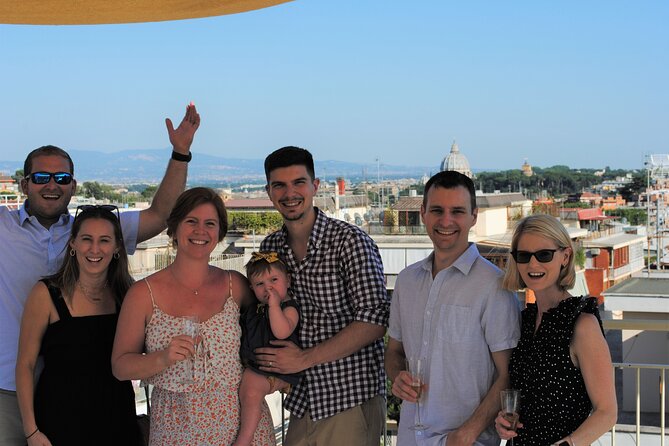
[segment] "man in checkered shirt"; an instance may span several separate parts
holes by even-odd
[[[302,315],[300,337],[302,349],[289,341],[272,341],[277,348],[256,349],[258,362],[265,365],[261,369],[274,373],[286,374],[306,371],[303,380],[288,395],[287,406],[291,413],[286,446],[319,445],[378,445],[385,426],[385,373],[383,367],[383,340],[389,317],[389,300],[386,290],[382,264],[378,249],[369,236],[358,228],[345,222],[330,218],[312,204],[320,182],[315,176],[312,155],[306,150],[295,147],[284,147],[270,154],[265,160],[266,190],[275,207],[283,217],[284,227],[267,237],[261,244],[261,250],[277,251],[286,262],[291,273],[291,287],[300,306]]]

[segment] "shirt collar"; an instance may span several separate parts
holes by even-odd
[[[326,231],[329,224],[328,218],[318,207],[314,206],[314,210],[316,214],[315,220],[309,239],[308,251],[313,247],[316,248],[320,247],[321,242],[326,234]],[[289,237],[288,231],[284,223],[281,231],[283,244],[286,244]]]
[[[465,275],[468,275],[474,263],[480,255],[475,243],[470,242],[468,248],[453,262],[449,268],[455,268]],[[434,251],[422,261],[422,268],[432,273],[432,270]]]
[[[30,220],[32,216],[28,213],[27,209],[29,205],[27,198],[19,209],[19,222],[22,226],[26,221]],[[68,223],[72,217],[70,213],[61,214],[61,215],[56,225],[60,224],[64,225]],[[38,224],[36,216],[34,220]]]

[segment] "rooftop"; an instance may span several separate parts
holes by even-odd
[[[605,296],[616,295],[655,297],[665,297],[669,298],[669,278],[648,277],[637,277],[635,278],[631,278],[609,288],[603,293]]]

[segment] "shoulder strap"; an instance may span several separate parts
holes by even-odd
[[[72,317],[63,297],[60,289],[51,285],[44,280],[41,281],[46,285],[51,298],[54,305],[57,311],[60,320],[68,319]]]
[[[233,297],[232,290],[232,277],[230,269],[229,271],[228,269],[229,287],[229,296],[227,297],[231,298]]]
[[[156,307],[156,306],[154,298],[152,291],[152,289],[148,280],[148,278],[144,278],[144,280],[148,288],[150,296],[152,303],[152,307]]]

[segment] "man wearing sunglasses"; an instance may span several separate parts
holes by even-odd
[[[67,152],[55,146],[44,146],[32,151],[27,157],[24,164],[24,177],[21,181],[21,188],[27,199],[19,210],[10,211],[5,207],[0,207],[0,311],[0,446],[25,445],[27,433],[23,430],[16,399],[14,374],[21,317],[25,300],[34,284],[41,278],[56,272],[66,252],[66,245],[74,218],[68,213],[68,205],[76,190],[73,161]],[[186,113],[179,126],[175,130],[170,119],[166,119],[167,130],[173,150],[165,175],[149,208],[138,212],[124,212],[120,216],[124,240],[128,254],[133,253],[137,244],[160,233],[166,227],[166,219],[180,193],[184,190],[192,140],[201,120],[193,103],[187,106]]]
[[[425,259],[407,267],[398,276],[392,298],[389,333],[385,362],[387,373],[393,383],[392,393],[403,400],[398,436],[398,445],[458,445],[497,446],[500,440],[492,425],[499,408],[499,392],[508,386],[508,365],[511,351],[519,340],[519,304],[514,294],[501,289],[502,272],[480,255],[475,244],[468,241],[468,234],[478,218],[473,180],[458,172],[444,171],[435,175],[426,183],[421,214],[427,232],[433,244],[433,252]],[[420,422],[428,427],[423,430],[414,430],[418,394],[411,388],[412,380],[405,366],[405,358],[422,358],[427,364],[420,409]]]

